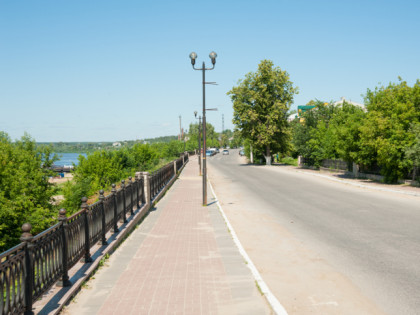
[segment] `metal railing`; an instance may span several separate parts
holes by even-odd
[[[23,234],[20,239],[22,243],[0,254],[0,293],[3,298],[0,299],[0,315],[31,313],[33,303],[54,285],[67,286],[71,285],[68,274],[68,270],[81,260],[86,263],[91,262],[90,248],[97,243],[107,245],[106,235],[111,229],[114,234],[119,232],[118,221],[127,222],[127,215],[131,216],[146,202],[144,178],[137,178],[133,181],[131,177],[126,181],[121,181],[121,188],[117,190],[114,183],[110,194],[105,197],[102,189],[98,201],[91,205],[86,204],[87,198],[83,196],[81,210],[67,218],[65,209],[60,210],[57,224],[35,236],[31,236],[31,224],[25,223],[22,227]],[[164,188],[175,174],[174,161],[164,166],[149,176],[151,199],[155,198],[158,193]],[[175,161],[177,171],[188,161],[188,155],[186,154]]]
[[[169,163],[164,166],[150,175],[151,197],[151,199],[154,199],[161,189],[163,189],[170,180],[175,174],[174,166],[173,163]],[[176,161],[181,160],[181,164],[182,162],[182,158],[181,158]],[[177,165],[177,169],[179,169],[178,167]]]

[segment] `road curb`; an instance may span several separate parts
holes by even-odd
[[[277,315],[289,315],[285,309],[278,300],[272,293],[264,281],[253,263],[243,247],[240,242],[234,230],[222,208],[219,202],[216,194],[211,184],[210,180],[208,180],[209,185],[211,190],[213,194],[216,199],[216,203],[223,217],[231,235],[235,244],[246,263],[251,272],[262,293],[266,298],[269,304],[273,310]]]
[[[312,173],[298,170],[296,170],[296,172],[305,174],[309,174],[309,175],[328,179],[336,182],[340,182],[343,183],[362,188],[366,188],[381,191],[390,192],[408,195],[419,197],[420,197],[420,193],[392,189],[363,184],[353,182],[341,179],[338,179],[327,175],[317,174]]]

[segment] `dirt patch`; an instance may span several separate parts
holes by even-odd
[[[49,178],[49,182],[55,184],[66,183],[64,182],[71,181],[73,178],[73,174],[69,173],[70,174],[65,174],[65,176],[63,177],[60,176],[52,177]]]

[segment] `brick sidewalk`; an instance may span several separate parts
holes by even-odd
[[[235,246],[209,189],[209,206],[202,207],[202,177],[198,176],[198,167],[196,158],[191,158],[178,180],[140,225],[111,257],[104,267],[99,270],[75,299],[62,313],[67,314],[216,314],[271,314],[270,308],[256,288],[254,279]]]

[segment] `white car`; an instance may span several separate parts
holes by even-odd
[[[225,149],[222,151],[223,156],[224,155],[229,155],[229,150]]]

